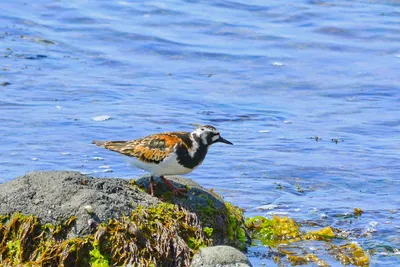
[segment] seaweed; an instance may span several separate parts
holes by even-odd
[[[285,255],[292,266],[299,265],[303,265],[312,263],[323,267],[330,265],[323,260],[319,258],[314,253],[310,253],[303,247],[308,247],[306,242],[304,246],[302,242],[309,241],[314,241],[323,242],[326,252],[344,265],[369,266],[369,258],[367,253],[362,250],[359,246],[353,243],[348,243],[338,246],[332,243],[333,241],[344,242],[348,242],[344,238],[335,234],[335,231],[340,233],[340,229],[333,229],[329,226],[318,230],[307,232],[301,232],[300,225],[293,220],[287,217],[280,217],[274,216],[271,218],[267,218],[260,216],[255,217],[246,219],[246,225],[250,231],[254,242],[260,242],[262,245],[270,247],[271,250],[275,249],[279,252],[280,258],[276,256],[275,261],[279,263]]]
[[[193,255],[199,248],[211,245],[212,241],[205,233],[196,215],[176,205],[167,203],[163,203],[149,208],[138,206],[129,217],[125,216],[118,219],[112,219],[97,226],[95,234],[79,237],[70,237],[68,234],[74,225],[76,218],[72,217],[66,221],[55,224],[41,224],[39,219],[35,216],[16,213],[0,224],[0,262],[5,265],[14,266],[18,265],[59,266],[94,266],[98,267],[115,266],[124,266],[130,264],[141,266],[188,266]],[[210,233],[209,228],[205,231]]]
[[[271,219],[266,218],[261,216],[254,216],[256,217],[246,219],[246,227],[252,231],[252,235],[253,239],[259,240],[263,245],[268,246],[275,247],[280,244],[287,244],[291,242],[299,241],[301,238],[301,233],[299,227],[294,220],[287,217],[281,217],[275,216]]]

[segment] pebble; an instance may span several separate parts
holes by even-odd
[[[84,208],[89,214],[93,214],[94,212],[94,208],[90,205],[85,205]]]

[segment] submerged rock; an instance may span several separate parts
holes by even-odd
[[[250,267],[252,266],[247,257],[243,253],[236,249],[232,247],[228,246],[215,246],[211,247],[201,248],[194,256],[190,266],[193,267],[213,267],[217,266],[222,267]]]

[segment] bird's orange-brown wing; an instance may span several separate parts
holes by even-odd
[[[174,133],[163,133],[150,135],[136,140],[130,141],[93,141],[94,144],[104,147],[110,150],[115,151],[128,156],[135,157],[144,162],[158,163],[162,161],[172,153],[176,144],[182,144],[187,146],[186,142],[182,138],[190,133],[179,132]]]

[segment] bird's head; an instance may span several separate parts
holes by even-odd
[[[216,128],[212,126],[208,125],[203,125],[205,126],[198,126],[192,134],[195,137],[201,141],[204,145],[209,146],[215,143],[220,142],[227,144],[233,145],[233,143],[221,137],[220,134]]]

